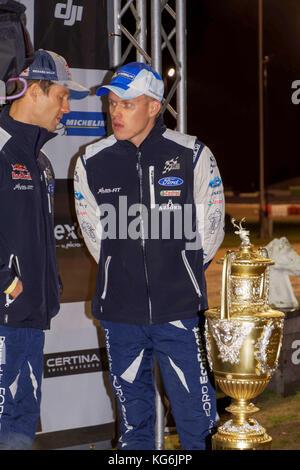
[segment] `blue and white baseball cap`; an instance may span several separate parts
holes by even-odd
[[[86,97],[90,92],[89,90],[76,82],[73,81],[69,68],[65,59],[61,56],[51,51],[47,51],[39,48],[35,53],[33,62],[25,70],[21,72],[20,77],[27,79],[48,80],[54,83],[70,90],[70,99],[81,99]]]
[[[109,85],[104,85],[97,89],[96,94],[99,96],[103,96],[111,91],[121,98],[126,99],[132,99],[144,94],[153,98],[161,102],[163,100],[164,88],[163,80],[155,70],[147,64],[138,62],[133,62],[119,67],[113,76]]]

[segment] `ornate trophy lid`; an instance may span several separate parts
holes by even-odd
[[[240,236],[241,240],[242,240],[238,251],[234,251],[234,255],[232,258],[232,265],[258,265],[267,267],[269,265],[273,265],[275,262],[268,258],[268,253],[266,248],[259,248],[256,251],[250,241],[249,234],[250,232],[243,227],[242,228],[242,224],[245,220],[245,218],[242,219],[238,226],[234,218],[232,218],[231,221],[234,226],[238,229],[234,233]],[[217,262],[219,263],[223,263],[223,258]]]
[[[232,223],[238,230],[233,233],[239,235],[242,241],[238,252],[236,252],[235,257],[234,264],[258,264],[271,265],[275,263],[272,260],[268,258],[268,251],[264,248],[260,248],[256,251],[253,246],[250,242],[249,233],[251,233],[241,226],[245,219],[244,217],[237,226],[233,217],[231,220]]]

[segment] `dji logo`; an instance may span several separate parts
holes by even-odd
[[[64,25],[69,26],[70,26],[74,25],[75,21],[81,21],[82,18],[83,8],[82,6],[73,6],[73,0],[67,0],[67,4],[62,3],[58,3],[56,4],[54,16],[55,18],[64,19]]]

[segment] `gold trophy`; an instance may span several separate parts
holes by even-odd
[[[238,229],[235,234],[239,235],[242,241],[238,251],[227,251],[223,260],[221,306],[206,311],[206,321],[205,332],[208,361],[214,374],[216,383],[225,394],[234,399],[227,409],[234,417],[218,428],[218,432],[212,437],[212,450],[263,450],[270,449],[272,438],[266,434],[266,430],[250,415],[259,410],[250,400],[261,394],[268,384],[277,367],[282,340],[283,331],[284,313],[271,309],[268,303],[269,281],[269,268],[274,262],[268,258],[267,250],[263,247],[257,250],[251,245],[248,232],[242,227],[243,219],[238,226],[232,218],[233,225]]]

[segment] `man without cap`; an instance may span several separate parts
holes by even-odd
[[[78,218],[86,244],[99,266],[92,311],[104,329],[111,383],[119,407],[121,422],[119,449],[155,449],[155,391],[153,373],[154,355],[157,360],[182,447],[186,449],[203,449],[215,424],[216,412],[215,389],[207,368],[204,346],[201,336],[204,310],[208,308],[204,271],[222,242],[224,234],[224,199],[222,183],[214,156],[206,146],[195,137],[167,129],[160,114],[164,90],[162,78],[149,66],[142,63],[130,63],[119,68],[108,85],[98,88],[97,95],[101,96],[108,93],[109,110],[112,122],[113,135],[87,147],[85,154],[78,159],[74,176],[76,208]]]
[[[5,106],[0,116],[0,210],[1,216],[0,239],[0,415],[0,449],[31,449],[40,413],[41,387],[43,360],[44,331],[50,328],[51,318],[57,314],[59,309],[59,281],[56,259],[53,218],[54,174],[50,162],[41,149],[46,142],[56,136],[54,132],[64,113],[70,112],[68,98],[82,98],[88,95],[89,91],[72,80],[68,67],[64,58],[50,51],[40,50],[35,53],[33,63],[19,75],[25,81],[27,88],[22,96],[14,100],[10,106]]]

